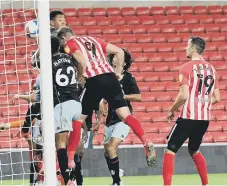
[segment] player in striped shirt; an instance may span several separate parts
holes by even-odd
[[[83,123],[89,114],[93,111],[95,106],[104,98],[108,103],[113,110],[115,110],[120,119],[124,121],[124,123],[131,127],[133,131],[138,137],[144,145],[145,149],[147,162],[150,167],[155,163],[155,156],[156,158],[154,147],[152,143],[146,139],[145,133],[139,121],[131,115],[130,111],[127,105],[119,82],[116,76],[120,77],[124,61],[124,51],[120,48],[116,46],[96,38],[87,36],[83,37],[77,37],[71,29],[66,27],[59,30],[58,36],[65,42],[66,46],[65,50],[73,56],[77,60],[79,65],[78,72],[78,76],[83,80],[83,75],[87,78],[86,85],[86,89],[82,101],[82,114],[80,120]],[[107,61],[106,58],[105,53],[114,54],[117,60],[116,69],[116,73],[114,73],[113,69]]]
[[[189,138],[188,149],[189,153],[195,164],[201,179],[202,185],[204,186],[208,185],[208,181],[206,161],[199,149],[204,135],[209,125],[210,118],[210,113],[212,105],[220,101],[220,94],[219,90],[216,70],[211,64],[205,61],[202,57],[206,44],[203,38],[197,37],[191,37],[188,42],[186,50],[187,56],[191,61],[181,66],[179,72],[179,93],[174,103],[170,109],[167,118],[169,122],[174,119],[174,112],[183,105],[183,107],[179,116],[173,128],[168,137],[168,145],[164,155],[163,168],[163,178],[165,186],[171,185],[173,172],[174,172],[174,161],[175,155],[184,142]]]

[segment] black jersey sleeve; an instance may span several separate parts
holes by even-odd
[[[131,74],[130,73],[129,80],[130,86],[130,90],[131,94],[140,94],[141,93],[137,84],[135,77]]]

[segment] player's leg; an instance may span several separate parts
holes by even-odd
[[[75,160],[76,166],[74,171],[74,175],[76,179],[77,185],[82,185],[83,183],[83,173],[81,164],[82,162],[82,158],[84,154],[84,145],[80,140],[79,146],[78,144],[77,150],[74,157],[74,162]]]
[[[113,179],[113,185],[121,185],[121,181],[119,173],[119,168],[120,170],[119,163],[119,159],[117,153],[118,146],[120,145],[122,141],[126,138],[128,134],[130,129],[128,125],[127,125],[122,122],[116,123],[113,127],[111,134],[111,138],[108,144],[107,150],[108,152],[109,158],[110,172]]]
[[[68,133],[73,130],[72,125],[72,121],[77,118],[80,114],[80,113],[79,111],[78,113],[79,107],[81,111],[81,104],[78,102],[74,100],[70,100],[59,104],[55,106],[54,110],[55,122],[56,144],[56,145],[58,160],[62,176],[63,176],[65,184],[71,183],[71,181],[69,178],[68,158],[67,152],[68,138]]]
[[[60,132],[55,135],[56,137],[56,147],[58,159],[59,164],[62,176],[63,176],[65,184],[67,184],[69,180],[69,175],[68,162],[67,149],[68,133],[69,132]]]
[[[193,128],[194,130],[191,131],[191,134],[189,138],[188,151],[194,162],[201,179],[202,184],[203,186],[208,185],[208,177],[206,161],[204,157],[200,151],[199,150],[200,146],[202,142],[202,139],[209,125],[209,122],[207,121],[195,121]]]
[[[111,175],[110,161],[110,158],[108,152],[108,145],[110,141],[112,133],[112,128],[113,130],[112,126],[106,127],[108,126],[105,126],[104,131],[104,141],[103,139],[104,147],[104,155],[108,168],[108,169]]]
[[[156,156],[153,143],[152,143],[146,138],[144,130],[141,124],[136,118],[132,116],[125,100],[124,97],[121,86],[115,74],[109,74],[109,78],[106,78],[107,83],[106,93],[104,96],[111,108],[116,109],[116,112],[118,116],[124,123],[128,125],[141,141],[145,148],[147,162],[148,166],[152,166],[155,162]]]
[[[163,179],[164,185],[167,186],[171,185],[172,181],[172,177],[174,172],[174,165],[175,155],[178,151],[182,145],[186,140],[189,136],[189,125],[187,121],[183,119],[179,118],[178,118],[170,133],[167,138],[168,140],[168,144],[166,149],[165,149],[163,161],[163,170],[162,168]]]
[[[70,133],[68,140],[68,154],[69,164],[69,168],[75,168],[74,155],[78,145],[80,141],[81,132],[82,122],[81,122],[77,120],[80,116],[82,111],[82,107],[80,102],[75,101],[71,100],[73,101],[68,101],[72,103],[67,104],[70,106],[67,108],[67,112],[71,113],[72,116],[73,114],[72,123],[72,130]]]

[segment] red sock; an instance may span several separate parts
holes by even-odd
[[[162,172],[163,176],[164,185],[167,186],[171,185],[172,181],[172,178],[174,170],[174,162],[175,156],[174,154],[166,153],[164,155],[163,164],[163,168]]]
[[[81,134],[81,129],[82,123],[78,121],[73,121],[72,127],[73,125],[73,131],[71,131],[68,139],[68,152],[74,152],[74,154],[76,150],[80,140]]]
[[[126,117],[124,123],[128,125],[136,135],[141,141],[144,145],[146,141],[145,137],[145,133],[142,127],[140,122],[135,118],[131,115],[130,115]]]
[[[196,167],[201,179],[202,185],[207,185],[208,183],[207,167],[205,158],[204,157],[201,153],[202,152],[200,152],[196,154],[192,157],[195,163]]]

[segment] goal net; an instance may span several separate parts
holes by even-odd
[[[0,85],[1,83],[0,90],[0,185],[29,185],[29,179],[40,180],[41,182],[44,178],[42,148],[43,142],[42,133],[46,133],[43,130],[41,118],[38,111],[39,103],[34,100],[34,87],[39,70],[37,67],[37,63],[31,63],[36,61],[34,53],[38,47],[38,41],[28,37],[25,26],[29,21],[38,19],[37,12],[41,11],[37,6],[40,2],[32,1],[2,0],[4,1],[0,1]],[[49,7],[47,7],[49,14]]]

